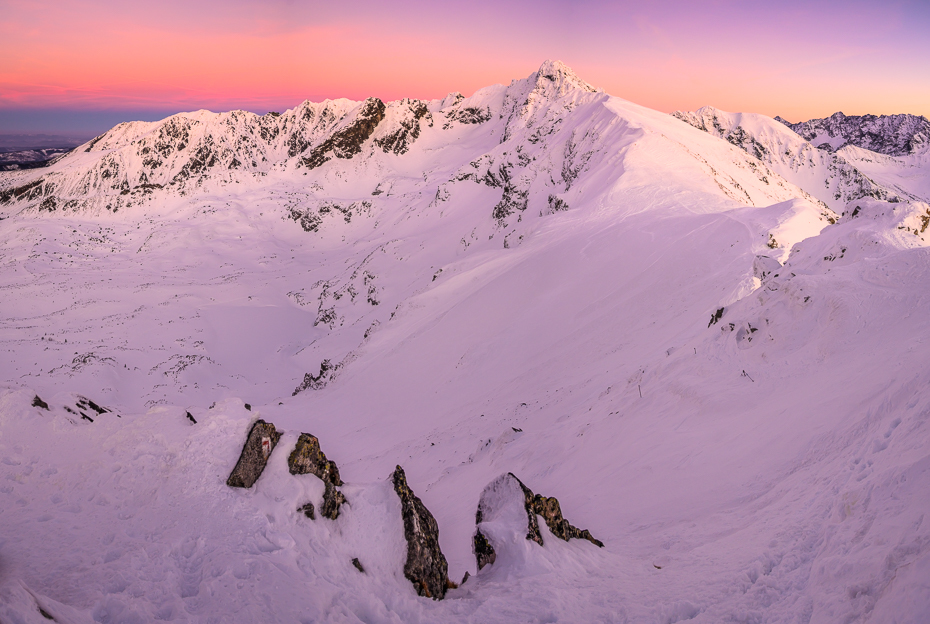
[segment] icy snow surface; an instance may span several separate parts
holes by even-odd
[[[190,166],[197,139],[144,166],[139,152],[163,125],[125,125],[44,170],[0,174],[0,192],[40,179],[55,186],[0,203],[0,622],[79,622],[926,622],[930,616],[930,363],[930,256],[926,246],[926,179],[886,156],[872,181],[901,198],[891,203],[863,194],[836,210],[819,201],[820,164],[761,160],[745,146],[593,89],[560,63],[547,63],[528,79],[424,104],[392,103],[359,150],[308,168],[300,159],[354,120],[360,105],[346,100],[300,107],[276,119],[195,113],[211,145],[228,145],[213,167]],[[479,573],[471,550],[478,496],[490,480],[511,471],[536,492],[559,498],[564,515],[606,544],[554,539],[541,521],[545,546],[518,539]],[[419,597],[402,573],[406,553],[399,502],[388,479],[397,463],[437,522],[451,578],[471,577],[439,602]],[[306,518],[297,507],[321,500],[324,485],[313,475],[290,476],[285,462],[301,431],[313,434],[339,468],[347,501],[338,520]],[[259,481],[248,491],[225,486],[252,422],[259,417],[285,432]],[[806,150],[778,121],[751,115],[745,131],[762,144]],[[295,132],[303,111],[328,108],[333,119]],[[320,381],[292,396],[308,372]],[[98,414],[83,397],[111,411]]]

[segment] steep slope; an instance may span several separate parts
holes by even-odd
[[[123,125],[44,172],[2,174],[0,188],[56,188],[8,195],[0,223],[2,390],[0,397],[0,618],[31,621],[48,613],[59,621],[399,621],[812,622],[919,621],[928,610],[928,414],[926,335],[930,257],[922,231],[927,204],[859,196],[842,220],[755,154],[685,122],[596,91],[561,63],[548,62],[528,78],[428,103],[329,102],[265,118],[199,112],[150,125]],[[498,558],[478,571],[473,550],[477,503],[485,485],[507,472],[560,503],[565,516],[606,544],[556,540],[540,520],[543,545],[524,539],[519,525],[497,526]],[[405,576],[400,503],[387,479],[397,465],[436,520],[451,579],[473,575],[439,601],[424,598]],[[347,501],[337,520],[304,515],[308,500],[319,510],[323,481],[288,473],[287,457],[301,432],[313,433],[339,468]],[[253,421],[260,417],[284,433],[252,489],[230,489],[225,482]],[[181,119],[195,120],[158,166],[145,169],[139,153]],[[123,196],[100,174],[116,158],[120,183],[147,169],[162,187]],[[767,150],[802,146],[762,122],[744,131]],[[217,165],[193,168],[189,144],[203,145],[210,135]],[[280,129],[274,139],[261,138],[262,123]],[[55,212],[39,208],[52,195],[62,201]]]
[[[879,185],[847,161],[843,155],[820,149],[775,120],[762,115],[746,113],[729,113],[710,107],[704,107],[695,112],[674,112],[675,117],[743,149],[764,164],[765,178],[772,171],[807,191],[838,214],[842,213],[848,203],[863,197],[871,197],[886,200],[899,200],[899,193]],[[904,191],[901,199],[920,199]]]

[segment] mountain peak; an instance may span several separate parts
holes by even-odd
[[[579,77],[570,67],[558,60],[546,60],[541,65],[539,69],[535,74],[535,86],[537,91],[546,91],[553,90],[561,96],[573,89],[580,89],[591,92],[598,91],[594,87]]]

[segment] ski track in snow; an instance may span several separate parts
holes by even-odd
[[[930,256],[920,228],[926,180],[894,159],[847,146],[838,152],[877,183],[911,198],[894,204],[863,196],[831,213],[805,185],[824,183],[815,165],[801,175],[782,161],[754,160],[736,146],[673,118],[591,90],[563,66],[544,66],[537,76],[484,90],[454,106],[488,112],[489,121],[442,129],[450,99],[430,104],[434,121],[402,156],[366,153],[310,171],[284,169],[186,193],[168,192],[117,213],[0,213],[0,622],[63,622],[922,622],[930,618],[930,405],[927,339],[930,333]],[[476,504],[486,483],[511,471],[536,492],[558,497],[565,517],[606,544],[557,540],[540,521],[545,546],[519,538],[479,573],[472,551]],[[396,463],[437,521],[452,580],[471,577],[439,602],[418,596],[402,572],[406,553],[399,502],[388,479]],[[322,500],[323,483],[313,475],[289,475],[286,460],[301,431],[314,434],[341,472],[347,502],[338,520],[306,518],[297,507]],[[259,481],[248,491],[225,486],[250,426],[259,417],[285,432]],[[482,180],[504,162],[516,197],[525,189],[528,205],[497,220],[490,215],[507,190],[455,176],[465,170]],[[749,115],[738,119],[765,145],[796,145],[778,121]],[[326,197],[358,206],[350,219],[334,208],[321,211],[317,230],[304,231],[290,211],[317,210]],[[319,377],[324,359],[339,367],[325,386],[291,395],[308,372]],[[120,126],[103,144],[113,147],[139,128]],[[81,416],[81,396],[113,411]],[[569,208],[549,210],[556,192]],[[37,394],[50,409],[31,406]]]

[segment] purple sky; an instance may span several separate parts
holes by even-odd
[[[529,75],[547,58],[562,60],[588,81],[610,93],[659,110],[693,109],[708,103],[724,110],[758,112],[795,121],[834,113],[930,113],[930,2],[740,2],[709,0],[703,2],[473,1],[468,3],[268,0],[126,2],[122,0],[0,0],[0,132],[64,132],[94,134],[128,118],[156,119],[181,110],[243,108],[260,112],[290,108],[305,99],[378,96],[385,100],[403,97],[436,98],[454,90],[468,94],[483,86]]]

